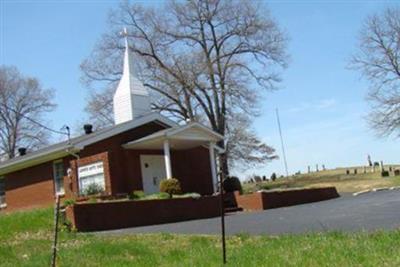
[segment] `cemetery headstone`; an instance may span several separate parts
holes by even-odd
[[[372,167],[372,163],[370,155],[368,154],[367,158],[368,162],[368,164],[371,168]]]

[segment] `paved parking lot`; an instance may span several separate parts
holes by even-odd
[[[343,231],[370,231],[380,229],[393,229],[400,228],[400,191],[396,190],[394,191],[383,191],[367,193],[356,197],[351,196],[347,196],[336,199],[308,204],[268,210],[259,212],[242,212],[228,215],[226,218],[226,228],[227,234],[247,233],[252,234],[273,234],[296,233],[330,231],[338,230]],[[155,232],[190,234],[220,234],[220,218],[206,219],[159,225],[140,227],[100,232],[100,234],[156,233]]]

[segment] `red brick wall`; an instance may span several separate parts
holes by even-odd
[[[213,185],[210,162],[209,153],[209,149],[202,147],[199,147],[187,150],[172,151],[171,161],[172,169],[173,176],[179,179],[181,183],[182,189],[185,192],[194,192],[199,193],[203,195],[209,195],[213,193]]]
[[[314,202],[336,198],[340,196],[337,192],[335,187],[327,187],[325,188],[298,189],[283,191],[267,192],[263,192],[241,195],[235,194],[236,199],[238,206],[246,210],[262,210],[295,205]]]
[[[55,193],[53,177],[53,161],[52,161],[35,166],[5,175],[6,201],[7,207],[6,211],[10,211],[20,209],[25,209],[39,207],[46,207],[51,206],[54,202],[54,197]],[[66,172],[69,166],[70,157],[63,158],[64,168],[64,176]]]
[[[93,203],[79,203],[67,208],[67,218],[78,231],[89,231],[115,229],[138,226],[167,223],[189,220],[215,217],[220,215],[219,197],[215,196],[209,197],[203,197],[199,199],[186,198],[158,200],[136,201],[126,201]]]
[[[24,208],[39,207],[47,206],[52,204],[54,200],[53,168],[51,162],[50,162],[27,169],[12,173],[5,176],[6,197],[7,211]]]

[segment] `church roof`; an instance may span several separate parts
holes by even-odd
[[[73,138],[68,141],[65,141],[55,144],[46,147],[27,154],[23,156],[19,156],[9,160],[0,163],[0,175],[1,175],[43,163],[49,161],[64,157],[69,155],[68,151],[73,153],[78,152],[88,145],[95,143],[121,133],[138,127],[151,122],[157,122],[170,127],[176,126],[177,124],[159,113],[153,112],[130,121],[102,129],[98,131]]]

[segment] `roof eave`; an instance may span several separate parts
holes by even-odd
[[[34,166],[50,161],[54,160],[59,159],[66,156],[71,155],[71,151],[73,153],[79,152],[81,150],[78,148],[72,147],[64,147],[50,152],[44,153],[41,155],[35,155],[31,158],[29,154],[23,157],[27,157],[22,159],[16,162],[11,162],[8,164],[3,165],[0,169],[0,175],[4,175],[13,172],[17,171]]]

